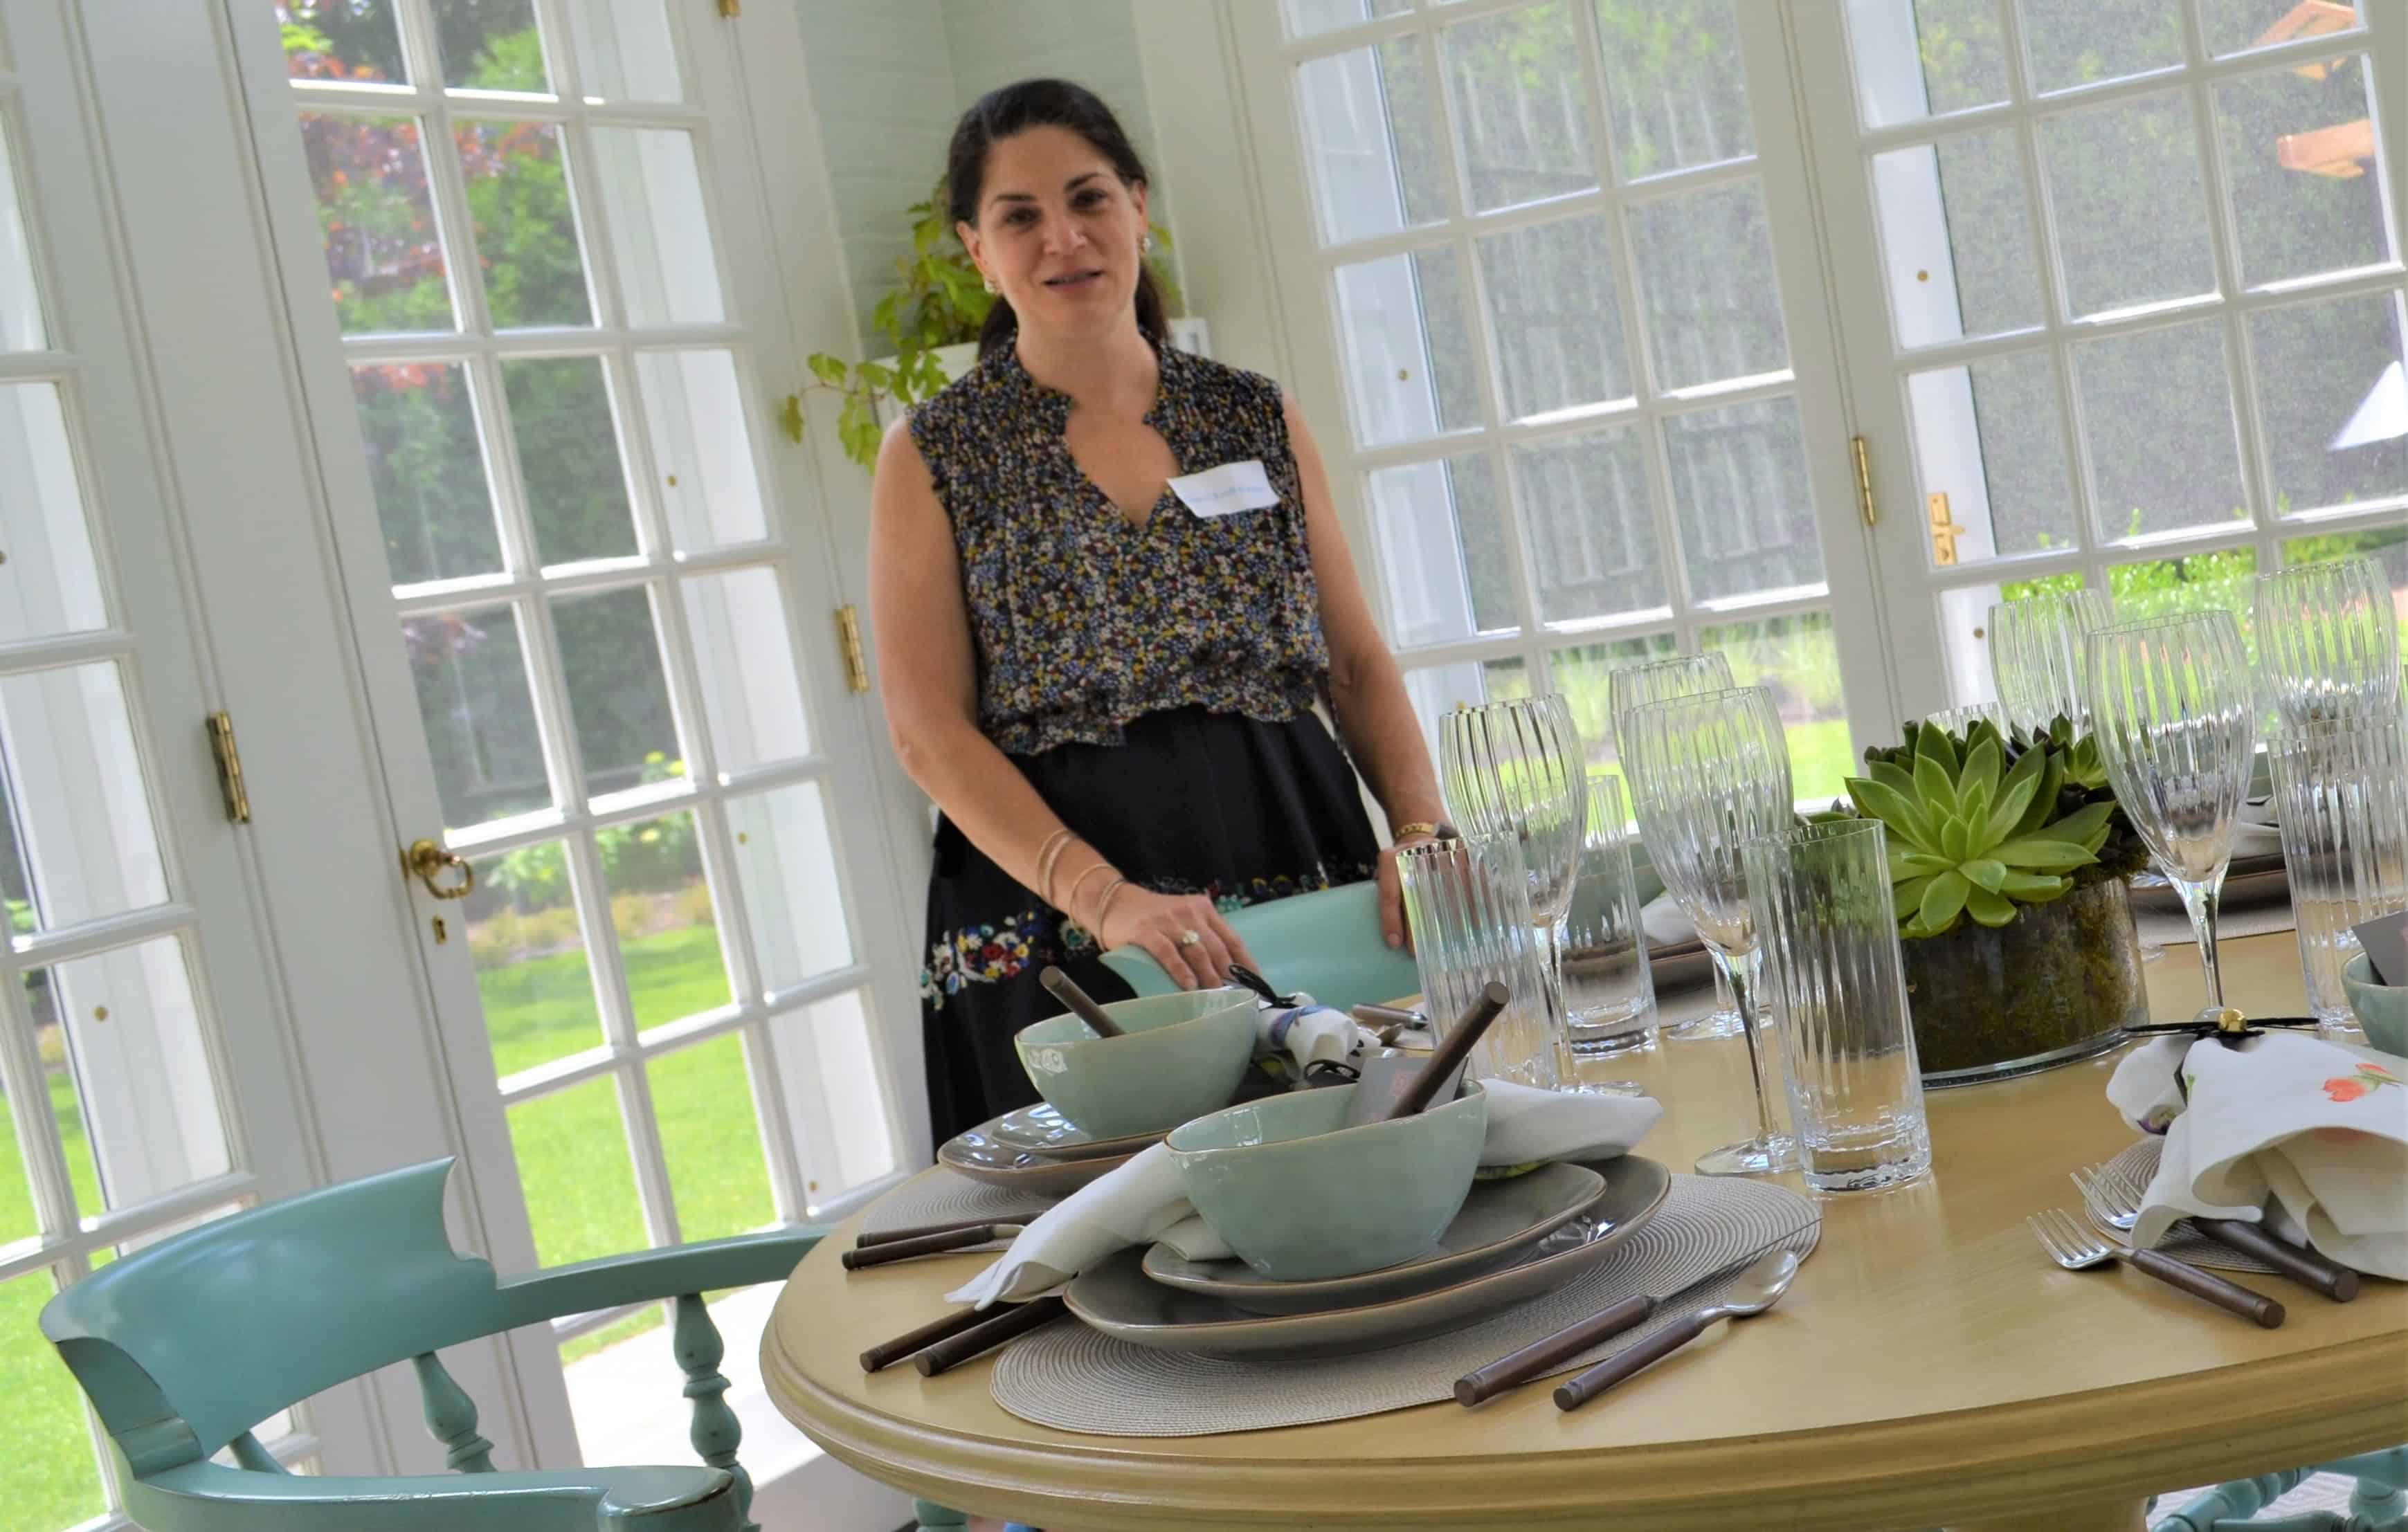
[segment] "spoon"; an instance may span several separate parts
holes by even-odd
[[[1554,1396],[1559,1410],[1569,1411],[1684,1345],[1722,1320],[1752,1317],[1771,1308],[1787,1289],[1799,1267],[1799,1256],[1786,1249],[1770,1252],[1749,1266],[1738,1277],[1726,1299],[1677,1321],[1625,1351],[1575,1376],[1555,1389]]]
[[[1039,974],[1040,983],[1072,1012],[1078,1015],[1098,1038],[1118,1038],[1126,1034],[1072,979],[1058,967],[1049,966]]]

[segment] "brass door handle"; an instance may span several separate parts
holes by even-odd
[[[423,838],[412,842],[403,852],[402,861],[405,876],[416,876],[424,885],[429,895],[439,900],[452,900],[466,897],[475,888],[474,867],[464,858],[444,849],[434,840]],[[459,875],[457,883],[447,886],[437,882],[437,877],[448,869],[455,869]]]

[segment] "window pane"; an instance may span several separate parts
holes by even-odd
[[[453,88],[541,93],[548,90],[548,79],[532,0],[431,0],[444,84]]]
[[[1516,493],[1523,513],[1526,555],[1536,579],[1539,618],[1549,623],[1654,610],[1669,605],[1668,582],[1657,545],[1653,502],[1647,484],[1643,429],[1636,425],[1615,425],[1566,437],[1518,444],[1512,450]]]
[[[729,1237],[772,1225],[777,1218],[764,1154],[761,1126],[746,1065],[744,1038],[738,1034],[727,1034],[653,1060],[646,1067],[681,1239],[688,1242]]]
[[[431,203],[420,122],[408,117],[360,117],[304,111],[300,121],[338,324],[345,333],[449,330],[454,323],[444,258]]]
[[[1406,688],[1430,750],[1437,750],[1437,718],[1459,705],[1479,706],[1489,701],[1526,697],[1532,694],[1531,680],[1525,662],[1519,655],[1484,661],[1469,661],[1408,669],[1405,674]]]
[[[0,761],[30,887],[32,929],[54,930],[164,903],[168,895],[146,787],[117,664],[97,662],[0,677]]]
[[[28,228],[15,178],[7,122],[0,121],[0,351],[44,349],[48,343],[39,295],[34,282]]]
[[[2254,652],[2251,580],[2258,566],[2255,548],[2243,546],[2171,559],[2141,561],[2110,566],[2106,571],[2116,620],[2127,621],[2188,611],[2220,609],[2233,613]]]
[[[1488,456],[1477,453],[1381,470],[1369,476],[1370,503],[1388,609],[1390,638],[1400,650],[1468,637],[1478,632],[1503,632],[1518,626],[1503,536],[1502,508]]]
[[[2028,352],[1911,375],[1907,383],[1923,493],[1946,494],[1948,517],[1964,530],[1955,536],[1956,562],[1965,564],[2072,546],[2077,538],[2071,478],[2050,365],[2046,353]],[[1939,564],[1927,537],[1927,554]]]
[[[1297,71],[1306,152],[1312,164],[1325,243],[1367,237],[1444,218],[1447,203],[1435,135],[1438,130],[1426,45],[1420,37],[1409,36],[1303,63]]]
[[[731,353],[723,351],[637,352],[636,366],[655,467],[662,476],[661,495],[673,540],[681,552],[760,540],[767,535],[764,507],[753,462],[745,408]]]
[[[566,685],[590,796],[595,798],[681,774],[683,769],[649,592],[641,586],[595,595],[556,598],[552,607]]]
[[[401,624],[447,829],[460,829],[551,805],[552,798],[543,763],[515,608],[500,606],[405,617]]]
[[[756,795],[728,799],[727,811],[735,841],[738,876],[751,928],[763,989],[771,995],[849,964],[853,958],[839,875],[821,791],[817,783],[802,782]]]
[[[726,318],[692,135],[682,131],[595,126],[592,131],[595,163],[629,326],[718,323]]]
[[[783,600],[773,569],[755,567],[686,579],[681,584],[688,628],[720,777],[771,762],[810,754],[811,741]]]
[[[81,1391],[37,1324],[38,1312],[57,1290],[49,1273],[36,1273],[0,1284],[0,1382],[8,1388],[9,1451],[0,1457],[0,1493],[17,1525],[34,1528],[64,1528],[102,1515],[108,1510],[100,1468],[93,1449]]]
[[[79,1059],[69,1041],[69,1032],[62,1008],[66,1002],[59,983],[49,968],[34,968],[22,975],[24,996],[43,1078],[44,1100],[36,1110],[48,1111],[66,1167],[75,1210],[85,1219],[99,1214],[107,1206],[84,1107],[85,1094],[78,1080]]]
[[[2287,514],[2408,494],[2408,378],[2403,377],[2401,299],[2392,294],[2263,309],[2248,319],[2248,336],[2278,514]]]
[[[1286,0],[1285,9],[1291,36],[1307,36],[1385,16],[1398,14],[1410,8],[1411,0]]]
[[[0,1081],[0,1247],[38,1235],[40,1224],[22,1153],[16,1121],[17,1104],[8,1097],[5,1081]],[[41,1055],[46,1085],[53,1075],[66,1075],[64,1038],[53,1022],[45,1021],[38,1007],[35,1011],[34,1035]],[[52,1110],[50,1103],[36,1103],[31,1108],[36,1114]],[[53,1085],[50,1101],[55,1102],[59,1092]],[[23,1131],[39,1132],[37,1126]],[[72,1092],[71,1079],[66,1087]]]
[[[1998,0],[1850,0],[1851,49],[1856,71],[1860,114],[1870,128],[1994,104],[2007,99],[2008,80]]]
[[[664,0],[568,0],[582,91],[589,100],[661,102],[681,100],[682,93]]]
[[[352,368],[352,389],[392,583],[398,585],[499,572],[503,565],[467,369],[452,362],[363,365]]]
[[[1673,503],[1692,599],[1699,602],[1820,584],[1823,567],[1796,403],[1787,397],[1674,415],[1665,422]]]
[[[637,553],[638,543],[609,384],[601,358],[576,357],[503,361],[503,379],[538,560],[546,566]]]
[[[1788,365],[1784,323],[1774,274],[1769,225],[1759,186],[1753,179],[1634,204],[1628,213],[1639,282],[1643,292],[1657,386],[1674,390],[1782,370]]]
[[[6,537],[6,564],[0,564],[0,640],[22,640],[98,629],[108,624],[105,602],[58,385],[47,381],[0,385],[0,536]]]
[[[693,811],[681,811],[651,820],[609,826],[596,832],[636,1024],[640,1031],[727,1005],[732,998],[710,894],[703,870]]]
[[[1901,348],[2037,326],[2042,321],[2042,306],[2028,224],[2023,170],[2011,131],[2002,129],[1962,135],[1875,156],[1871,167],[1889,294]]]
[[[1480,239],[1483,285],[1496,343],[1505,414],[1524,418],[1633,396],[1635,390],[1613,273],[1609,220],[1601,214],[1545,223]]]
[[[1800,801],[1841,796],[1845,778],[1856,769],[1846,720],[1837,644],[1828,613],[1813,612],[1701,629],[1698,638],[1700,651],[1723,651],[1731,666],[1735,685],[1769,687],[1784,723],[1791,762],[1794,793]]]
[[[1744,156],[1754,150],[1744,72],[1730,0],[1656,0],[1640,7],[1614,0],[1596,0],[1612,133],[1622,177],[1631,179]]]
[[[2360,29],[2364,23],[2351,0],[2200,0],[2206,45],[2212,53],[2225,56],[2299,38]]]
[[[593,311],[557,127],[521,122],[471,122],[457,125],[454,131],[492,323],[498,329],[591,325]]]
[[[297,0],[275,6],[290,78],[360,82],[407,82],[408,73],[394,19],[394,0]]]
[[[2239,239],[2243,280],[2252,286],[2383,263],[2392,256],[2385,231],[2375,135],[2368,100],[2366,57],[2357,54],[2333,61],[2284,68],[2218,84],[2215,105]]]
[[[1453,249],[1440,249],[1339,267],[1335,274],[1340,326],[1346,351],[1357,440],[1368,447],[1420,438],[1480,423],[1478,386],[1460,265]]]
[[[2288,539],[2281,546],[2284,567],[2358,557],[2372,557],[2386,569],[2394,594],[2394,605],[2404,625],[2408,625],[2408,524],[2344,533],[2315,534]]]
[[[2018,0],[2034,89],[2045,93],[2180,64],[2183,48],[2180,0]]]
[[[507,1118],[539,1265],[551,1267],[645,1249],[649,1244],[615,1085],[605,1076],[509,1107]]]
[[[1597,185],[1597,170],[1589,140],[1586,107],[1570,0],[1550,0],[1446,29],[1444,46],[1454,118],[1473,211],[1484,211],[1586,190]]]
[[[2039,136],[2041,157],[2056,215],[2056,233],[2070,317],[2087,316],[2214,292],[2216,286],[2190,104],[2186,94],[2169,92],[2042,120]]]
[[[63,1029],[67,1075],[50,1087],[71,1172],[79,1182],[95,1173],[99,1185],[78,1184],[79,1202],[86,1215],[136,1205],[229,1170],[230,1154],[181,940],[170,936],[50,966],[27,974],[28,997],[46,987],[47,1018]]]
[[[1670,658],[1677,651],[1676,639],[1669,633],[1593,643],[1554,651],[1547,656],[1551,688],[1566,697],[1582,741],[1588,769],[1620,775],[1617,742],[1612,725],[1610,675],[1612,670]]]
[[[771,1024],[790,1130],[800,1149],[814,1209],[851,1188],[886,1175],[897,1167],[893,1131],[861,992],[854,991],[775,1017]]]
[[[2176,326],[2076,345],[2072,369],[2088,451],[2091,495],[2099,534],[2112,541],[2247,519],[2221,325],[2212,322]]]
[[[564,843],[553,839],[472,860],[476,885],[460,909],[498,1078],[601,1045],[604,1039],[589,959],[574,900]]]

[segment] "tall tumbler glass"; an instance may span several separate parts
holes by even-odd
[[[1680,696],[1729,689],[1735,683],[1727,656],[1717,651],[1617,667],[1608,672],[1610,712],[1618,740],[1624,716],[1635,707]],[[1670,1040],[1703,1040],[1739,1036],[1742,1024],[1727,980],[1718,966],[1714,969],[1715,1005],[1709,1013],[1664,1029],[1661,1036]]]
[[[1516,839],[1509,832],[1418,842],[1398,852],[1398,869],[1426,1011],[1440,1041],[1491,981],[1505,983],[1512,998],[1472,1053],[1474,1073],[1551,1089],[1559,1083],[1555,1026],[1541,973],[1538,934],[1529,916],[1527,882]]]
[[[1986,630],[1994,683],[2005,719],[2014,728],[2028,733],[2047,728],[2057,716],[2066,716],[2079,733],[2087,731],[2085,645],[2088,635],[2112,623],[2112,608],[2101,592],[2082,588],[2042,594],[1990,607]]]
[[[1762,1039],[1756,981],[1760,952],[1740,850],[1746,843],[1789,826],[1795,817],[1791,770],[1782,723],[1769,693],[1758,687],[1702,694],[1634,708],[1622,723],[1621,752],[1645,842],[1656,868],[1732,985],[1755,1085],[1759,1130],[1756,1138],[1709,1153],[1695,1165],[1704,1174],[1761,1174],[1795,1166],[1795,1145],[1776,1125]]]
[[[1878,820],[1846,820],[1798,827],[1750,842],[1743,851],[1750,902],[1756,913],[1764,951],[1764,992],[1784,1016],[1782,1053],[1801,1171],[1810,1187],[1828,1192],[1876,1190],[1906,1184],[1929,1171],[1931,1152],[1889,880],[1885,828]]]
[[[1558,990],[1562,927],[1572,895],[1583,833],[1585,779],[1581,744],[1565,697],[1551,694],[1458,709],[1441,716],[1441,787],[1451,814],[1463,832],[1476,836],[1505,834],[1517,841],[1527,881],[1527,906],[1540,938],[1539,952],[1548,1009],[1560,1017],[1562,1009]]]
[[[1964,736],[1978,723],[1988,722],[2003,736],[2009,732],[2009,722],[1999,704],[1976,703],[1956,706],[1926,715],[1922,721],[1925,724],[1938,727],[1951,736]]]
[[[2253,583],[2253,612],[2258,639],[2260,680],[2276,716],[2286,728],[2339,718],[2397,718],[2401,710],[2401,680],[2398,622],[2389,579],[2382,566],[2369,557],[2297,566],[2257,577]]]
[[[2224,1006],[2216,950],[2216,911],[2253,759],[2257,710],[2251,673],[2237,625],[2229,611],[2210,610],[2119,623],[2092,634],[2087,640],[2086,683],[2094,733],[2119,804],[2178,893],[2192,921],[2204,969],[2208,1011]]]
[[[1621,780],[1597,772],[1587,781],[1586,829],[1581,850],[1579,872],[1565,928],[1561,981],[1566,1018],[1562,1038],[1566,1055],[1560,1072],[1569,1085],[1609,1093],[1640,1092],[1636,1082],[1585,1079],[1583,1066],[1655,1047],[1656,1009]]]
[[[2335,1028],[2353,1025],[2353,1011],[2340,980],[2341,969],[2360,949],[2351,926],[2408,908],[2408,730],[2396,716],[2388,719],[2340,719],[2283,730],[2270,744],[2272,786],[2310,1005],[2319,1022]]]

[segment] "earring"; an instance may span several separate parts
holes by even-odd
[[[1149,231],[1141,236],[1140,247],[1140,254],[1149,254],[1154,251],[1155,242],[1153,234]]]
[[[992,277],[983,277],[982,281],[983,290],[990,295],[999,294],[1000,289]]]

